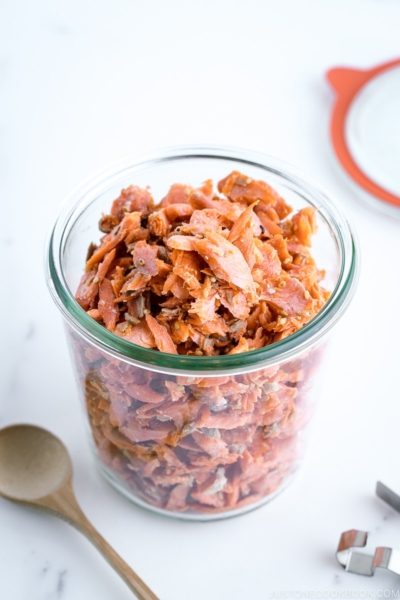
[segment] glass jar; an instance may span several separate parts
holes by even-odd
[[[108,481],[135,503],[160,513],[186,519],[208,520],[241,514],[273,498],[291,480],[303,457],[306,430],[319,394],[319,381],[329,332],[347,308],[355,290],[358,266],[354,236],[341,210],[318,185],[276,159],[254,152],[230,148],[198,146],[173,148],[124,160],[83,183],[66,201],[51,233],[48,245],[47,277],[49,289],[65,320],[80,393],[97,462]],[[271,345],[245,353],[219,356],[185,356],[168,354],[140,347],[114,335],[87,315],[73,297],[83,272],[88,245],[99,239],[98,220],[124,188],[132,184],[143,187],[150,186],[154,199],[161,199],[173,183],[180,182],[195,186],[212,177],[215,183],[234,169],[254,178],[270,183],[296,211],[309,205],[316,208],[318,228],[311,251],[319,269],[325,269],[324,287],[331,292],[330,299],[313,319],[294,334]]]

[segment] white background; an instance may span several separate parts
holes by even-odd
[[[369,591],[398,589],[399,580],[383,571],[368,579],[343,572],[333,556],[341,532],[352,527],[371,531],[371,545],[400,546],[400,517],[373,496],[378,477],[400,493],[399,454],[400,223],[375,213],[362,205],[344,181],[332,158],[328,133],[330,112],[335,98],[323,75],[330,67],[342,65],[366,68],[399,56],[400,4],[398,0],[203,0],[199,3],[181,0],[68,0],[2,0],[0,25],[1,63],[0,134],[1,138],[0,305],[1,350],[0,399],[0,426],[23,421],[47,426],[64,440],[73,455],[76,494],[90,520],[163,600],[266,600],[274,592],[312,590],[329,595],[354,589],[361,596]],[[264,151],[294,164],[320,181],[340,201],[358,230],[363,264],[360,282],[354,302],[338,326],[306,463],[294,484],[272,503],[241,518],[206,524],[188,523],[164,519],[135,507],[106,484],[95,471],[86,442],[60,316],[48,296],[43,277],[43,249],[45,236],[62,200],[84,177],[125,155],[165,145],[211,141]],[[127,600],[133,596],[86,540],[63,522],[0,501],[0,599],[5,600]]]

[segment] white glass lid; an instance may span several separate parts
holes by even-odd
[[[345,137],[349,152],[360,170],[373,182],[388,192],[400,198],[400,65],[396,65],[378,74],[364,85],[358,92],[351,103],[346,119],[345,128]]]

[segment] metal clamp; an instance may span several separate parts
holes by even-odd
[[[358,552],[351,549],[365,547],[367,543],[368,533],[354,529],[342,533],[336,555],[337,560],[348,572],[368,576],[372,576],[377,567],[386,569],[400,576],[400,551],[394,549],[383,547],[377,547],[373,555]],[[377,496],[383,500],[396,511],[400,513],[400,497],[381,482],[377,482],[376,489]]]

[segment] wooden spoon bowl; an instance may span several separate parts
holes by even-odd
[[[159,600],[154,594],[130,567],[122,559],[95,529],[79,507],[72,488],[72,465],[67,449],[59,439],[47,430],[31,425],[13,425],[0,430],[0,495],[8,500],[47,512],[62,518],[83,533],[94,544],[140,600]]]

